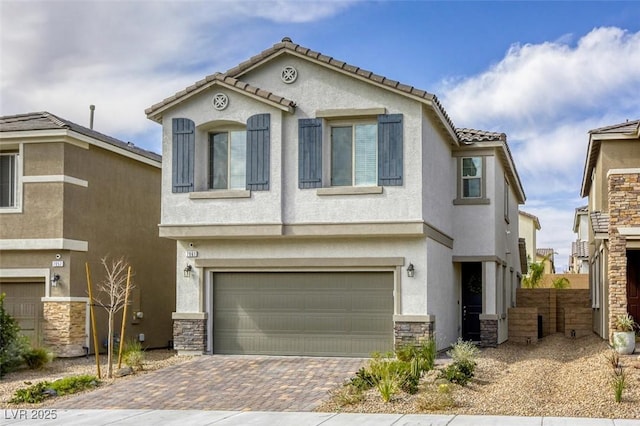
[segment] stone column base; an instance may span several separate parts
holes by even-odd
[[[496,347],[498,343],[498,319],[491,316],[488,318],[483,318],[482,314],[480,317],[480,328],[481,346],[486,347]]]
[[[394,318],[394,344],[395,350],[406,345],[418,345],[434,337],[435,325],[435,318],[431,315],[396,315]]]
[[[173,313],[173,329],[174,347],[180,355],[201,355],[206,352],[207,344],[206,313]]]
[[[74,357],[86,355],[85,351],[87,334],[86,326],[87,312],[87,301],[83,300],[55,300],[49,301],[45,300],[43,303],[43,317],[45,321],[43,327],[43,345],[47,348],[52,350],[55,356],[60,357]]]

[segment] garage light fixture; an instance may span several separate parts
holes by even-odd
[[[185,278],[189,278],[191,277],[192,267],[190,264],[187,264],[183,271],[184,275]]]
[[[58,274],[53,274],[53,275],[50,280],[51,282],[51,286],[53,287],[57,287],[57,283],[58,283],[60,279],[60,275]]]
[[[407,276],[411,278],[414,277],[415,271],[414,265],[411,263],[410,263],[407,268]]]

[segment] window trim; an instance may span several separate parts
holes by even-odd
[[[510,192],[510,185],[508,181],[507,177],[505,174],[504,181],[504,218],[506,223],[509,224],[510,222],[510,210],[509,206],[510,200],[509,194]]]
[[[456,157],[457,163],[457,173],[456,177],[457,187],[457,197],[453,202],[454,205],[485,205],[490,204],[490,199],[486,197],[486,155],[463,155]],[[463,179],[462,175],[463,169],[463,160],[466,158],[480,158],[482,163],[481,184],[481,197],[463,197]]]
[[[0,207],[0,214],[22,213],[23,178],[23,145],[21,142],[16,149],[0,151],[1,156],[14,156],[13,173],[14,180],[13,185],[13,205],[4,207]]]

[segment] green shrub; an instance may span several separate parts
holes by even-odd
[[[446,353],[451,357],[454,362],[466,362],[475,364],[475,360],[479,354],[479,350],[472,341],[465,341],[461,339],[463,338],[458,338],[457,342],[453,344],[451,349]]]
[[[22,358],[29,369],[40,369],[42,368],[53,359],[53,355],[50,352],[43,348],[31,348],[22,354]]]
[[[446,380],[452,383],[456,383],[465,386],[474,375],[475,368],[477,364],[475,360],[479,353],[479,349],[471,341],[463,341],[460,337],[458,340],[447,353],[452,358],[453,362],[441,370],[438,377]]]
[[[15,319],[6,312],[4,306],[4,299],[6,295],[3,292],[0,296],[0,378],[9,372],[13,371],[23,363],[22,354],[27,350],[27,339],[20,334],[20,329]]]
[[[134,370],[143,370],[143,364],[145,355],[140,342],[134,339],[127,341],[124,348],[123,359],[126,365],[130,367]]]
[[[614,369],[611,379],[611,385],[614,391],[614,398],[616,403],[620,403],[622,400],[622,395],[624,390],[627,386],[627,374],[621,366]]]
[[[361,391],[367,390],[373,387],[375,382],[375,378],[367,368],[361,367],[356,373],[354,377],[350,379],[350,385]]]
[[[85,375],[68,377],[51,382],[43,381],[28,387],[19,389],[15,392],[13,398],[8,402],[13,403],[39,403],[51,396],[59,396],[76,393],[89,388],[97,387],[99,383],[95,376]]]

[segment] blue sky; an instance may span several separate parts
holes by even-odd
[[[640,118],[640,2],[448,1],[185,1],[0,1],[0,115],[6,115],[45,110],[75,122],[88,126],[90,104],[96,104],[95,129],[154,151],[160,152],[160,126],[146,119],[144,109],[210,74],[230,68],[288,36],[303,46],[438,95],[456,126],[506,132],[528,199],[522,209],[539,217],[543,228],[538,235],[538,247],[554,247],[558,269],[565,269],[574,235],[571,230],[574,208],[587,203],[579,195],[589,129]]]

